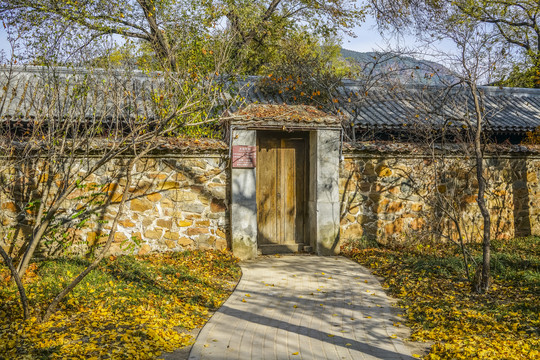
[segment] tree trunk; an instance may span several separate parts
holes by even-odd
[[[22,306],[24,319],[28,319],[29,315],[28,305],[28,301],[24,287],[18,274],[12,262],[10,257],[0,245],[0,254],[3,258],[5,263],[8,267],[10,269],[11,275],[15,282],[18,288],[21,305]]]
[[[483,163],[482,136],[482,111],[479,98],[478,91],[476,84],[469,84],[472,94],[474,102],[477,123],[474,144],[476,164],[476,175],[478,183],[478,192],[477,201],[483,220],[484,229],[483,230],[483,247],[482,268],[480,276],[475,277],[475,282],[474,286],[476,291],[480,293],[484,293],[488,291],[491,283],[490,266],[490,234],[491,220],[484,196],[486,189],[486,182],[483,173],[484,168]]]

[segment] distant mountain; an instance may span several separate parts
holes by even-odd
[[[404,84],[416,84],[437,85],[453,83],[457,80],[450,70],[442,65],[432,61],[423,60],[419,60],[409,56],[392,53],[378,52],[358,52],[341,48],[341,54],[343,58],[352,63],[357,65],[362,69],[365,76],[378,77],[385,77]]]

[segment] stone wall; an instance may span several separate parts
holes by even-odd
[[[373,144],[344,147],[339,179],[340,213],[340,243],[365,237],[383,242],[400,241],[406,238],[421,239],[458,239],[456,221],[466,242],[477,240],[483,228],[475,194],[477,186],[473,161],[455,152],[428,155],[417,149],[400,146],[392,148]],[[135,180],[129,191],[129,200],[118,227],[111,253],[145,254],[150,252],[179,251],[186,249],[210,248],[221,249],[231,247],[231,233],[229,221],[230,188],[231,184],[227,146],[221,142],[219,147],[196,153],[193,149],[161,151],[145,158],[134,166]],[[507,239],[517,236],[540,235],[540,186],[538,179],[540,168],[540,152],[528,150],[493,152],[486,157],[486,176],[489,184],[487,199],[493,218],[492,233],[494,238]],[[125,183],[124,167],[128,159],[117,159],[90,176],[63,204],[56,221],[60,230],[48,236],[48,244],[44,251],[54,255],[66,249],[61,244],[68,244],[70,250],[84,255],[94,251],[105,241],[111,227]],[[0,197],[0,244],[11,253],[22,247],[31,230],[31,220],[35,213],[34,208],[23,208],[16,189],[13,193],[1,192]],[[37,193],[48,179],[36,170],[24,186]],[[52,180],[52,193],[60,186],[62,179]],[[83,165],[79,171],[86,171]]]
[[[120,219],[110,253],[115,254],[129,253],[144,254],[151,252],[176,251],[188,249],[203,249],[208,248],[223,249],[227,247],[228,226],[227,205],[228,183],[227,152],[223,148],[202,154],[163,152],[147,157],[135,165],[133,185],[129,189],[129,199],[125,207],[125,213]],[[122,192],[126,183],[123,169],[128,159],[116,159],[92,175],[73,192],[63,205],[55,222],[61,225],[61,230],[48,236],[47,247],[42,250],[55,255],[65,247],[61,244],[69,244],[70,251],[87,255],[105,242],[118,207]],[[0,196],[0,217],[3,235],[9,235],[2,245],[12,253],[23,245],[29,235],[31,219],[35,214],[33,209],[20,209],[22,202],[16,200],[17,194],[3,192]],[[35,174],[36,183],[30,185],[37,191],[44,186],[45,178],[39,171]],[[58,189],[59,180],[52,183],[52,193]],[[86,167],[81,167],[80,172],[84,172]]]
[[[340,171],[341,221],[341,242],[358,239],[363,237],[383,242],[400,241],[404,239],[458,239],[457,222],[465,241],[477,241],[484,228],[476,200],[477,185],[475,168],[472,160],[456,152],[429,154],[414,148],[400,149],[371,145],[370,146],[346,147]],[[492,236],[501,240],[517,236],[540,235],[540,211],[536,204],[540,204],[540,186],[538,182],[538,174],[540,170],[540,157],[539,153],[503,151],[491,153],[485,157],[485,177],[490,185],[486,197],[492,217]]]

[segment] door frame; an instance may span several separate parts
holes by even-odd
[[[334,127],[322,122],[320,125],[300,126],[298,121],[294,123],[299,126],[293,128],[309,133],[309,175],[308,218],[306,224],[308,230],[306,235],[314,253],[321,255],[334,255],[339,253],[340,207],[339,184],[341,137],[341,127],[338,122]],[[273,129],[285,131],[283,124],[273,127],[256,125],[250,126],[233,124],[230,128],[229,167],[230,172],[229,193],[229,209],[230,245],[234,255],[242,259],[254,259],[258,256],[257,240],[256,160],[239,163],[234,160],[243,153],[235,152],[235,148],[250,152],[256,148],[256,132]]]

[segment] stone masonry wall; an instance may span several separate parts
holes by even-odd
[[[406,238],[457,239],[458,233],[453,218],[459,223],[465,241],[477,241],[483,229],[482,219],[476,201],[477,182],[475,178],[476,174],[472,159],[453,154],[442,156],[429,156],[419,153],[346,149],[340,172],[341,222],[341,243],[363,237],[383,242],[401,241]],[[540,168],[540,155],[527,153],[490,154],[486,159],[486,171],[484,175],[488,182],[487,202],[492,216],[492,237],[500,239],[508,239],[517,236],[540,235],[540,206],[540,186],[538,179]]]
[[[457,239],[457,231],[453,219],[459,223],[466,241],[475,241],[482,230],[482,223],[476,200],[476,181],[473,160],[453,154],[436,158],[413,152],[377,150],[373,147],[356,149],[349,146],[344,149],[344,159],[341,163],[339,182],[341,227],[340,232],[341,243],[365,237],[383,242],[400,241],[406,238]],[[120,222],[110,254],[143,254],[157,252],[212,248],[219,249],[230,248],[230,231],[228,207],[230,182],[226,147],[199,153],[180,151],[161,152],[148,157],[135,165],[134,183],[129,190],[130,197]],[[540,156],[538,152],[506,152],[486,156],[486,176],[489,184],[487,199],[492,216],[492,233],[494,238],[507,239],[517,236],[540,235],[540,186],[538,179],[540,168]],[[126,181],[122,171],[127,159],[117,159],[95,173],[70,196],[55,219],[62,229],[51,234],[43,251],[56,256],[67,249],[80,254],[87,254],[97,249],[106,240]],[[0,245],[11,253],[22,248],[31,231],[31,221],[36,209],[22,208],[17,189],[13,193],[0,192]],[[48,179],[36,171],[32,178],[36,180],[23,186],[37,192]],[[52,194],[62,180],[54,178]],[[86,171],[81,165],[80,172]]]
[[[136,165],[134,181],[129,190],[129,200],[125,208],[125,213],[120,219],[114,242],[110,250],[110,254],[146,254],[152,252],[177,251],[188,249],[223,249],[227,247],[228,222],[227,211],[228,176],[226,151],[221,150],[203,154],[187,154],[161,153],[145,158]],[[56,222],[62,225],[61,230],[48,236],[47,247],[42,250],[54,256],[65,248],[62,244],[68,244],[70,251],[80,254],[86,254],[93,251],[106,241],[126,182],[122,170],[127,159],[119,159],[110,163],[91,176],[73,193],[62,207]],[[21,202],[16,200],[16,195],[4,192],[0,196],[0,221],[2,225],[3,239],[9,239],[1,245],[12,253],[21,247],[30,234],[30,220],[35,214],[33,209],[21,209]],[[38,173],[34,174],[38,182],[31,184],[37,192],[46,179]],[[58,180],[52,183],[53,191],[60,185]],[[86,171],[81,167],[80,172]]]

